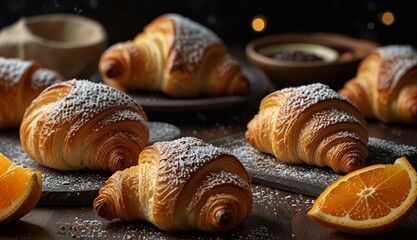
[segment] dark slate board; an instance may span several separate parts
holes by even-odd
[[[81,171],[60,171],[41,166],[31,159],[28,156],[21,146],[19,138],[18,129],[6,131],[0,131],[0,152],[18,164],[41,171],[42,175],[42,194],[38,205],[59,206],[84,206],[91,205],[98,194],[99,189],[104,186],[105,182],[112,173],[104,171],[93,171],[89,170]],[[180,129],[172,124],[160,122],[149,122],[150,135],[149,144],[152,144],[158,141],[166,141],[178,138],[181,134]]]
[[[183,98],[169,97],[162,93],[153,91],[150,92],[137,90],[132,90],[127,93],[142,106],[146,113],[152,112],[155,113],[162,113],[166,114],[199,112],[207,110],[218,110],[228,108],[241,106],[250,102],[257,101],[265,96],[272,88],[266,75],[257,69],[249,65],[242,65],[242,70],[248,78],[251,88],[250,93],[243,95],[232,95],[210,96],[201,96],[194,98]],[[96,73],[91,80],[94,82],[104,82],[100,73]]]
[[[272,155],[261,153],[250,145],[244,138],[244,133],[240,133],[235,135],[210,142],[214,145],[225,148],[239,158],[249,173],[252,182],[268,186],[275,188],[316,197],[333,182],[344,175],[338,174],[329,168],[323,168],[305,165],[292,165],[283,163],[279,161]],[[417,165],[417,147],[399,144],[394,142],[371,137],[368,144],[369,154],[367,160],[367,165],[380,163],[384,164],[393,163],[397,158],[405,156],[416,169]]]

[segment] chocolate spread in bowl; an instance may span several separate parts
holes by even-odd
[[[290,50],[286,51],[280,51],[274,54],[273,57],[274,59],[284,61],[291,61],[306,62],[319,61],[323,61],[325,60],[321,57],[313,53],[308,53],[303,51],[295,50]]]

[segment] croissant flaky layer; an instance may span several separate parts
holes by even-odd
[[[259,113],[248,123],[245,137],[252,146],[262,152],[274,155],[279,160],[291,164],[306,164],[332,168],[336,172],[350,172],[364,166],[368,151],[367,147],[368,137],[365,119],[359,110],[350,102],[325,85],[318,83],[309,85],[279,90],[268,95],[261,101]]]
[[[177,14],[165,14],[155,19],[145,27],[144,31],[138,34],[133,41],[128,41],[115,44],[105,51],[100,59],[99,68],[105,82],[117,88],[125,90],[134,89],[162,92],[169,96],[180,97],[194,97],[200,95],[211,95],[244,94],[250,91],[250,82],[242,71],[240,63],[228,53],[225,45],[216,34],[204,26],[190,19]]]
[[[409,45],[387,45],[389,46],[380,47],[376,49],[366,58],[361,63],[358,69],[356,77],[347,82],[339,92],[343,96],[349,99],[356,104],[366,117],[379,119],[380,121],[387,122],[417,123],[417,53],[413,47]]]
[[[34,61],[27,61],[15,58],[6,58],[0,57],[0,129],[13,128],[19,127],[26,108],[36,96],[40,94],[42,90],[54,83],[64,80],[60,73],[43,67],[41,64]]]
[[[226,151],[222,149],[203,142],[202,140],[190,137],[185,137],[173,141],[163,142],[158,142],[146,148],[140,155],[138,165],[115,173],[108,179],[105,186],[100,190],[99,195],[94,202],[94,209],[99,216],[109,220],[116,218],[127,220],[147,220],[159,228],[166,231],[184,231],[194,229],[212,232],[228,230],[238,225],[250,214],[253,202],[249,176],[245,169],[238,159]]]
[[[20,139],[23,147],[30,157],[41,165],[60,170],[67,170],[94,169],[117,171],[137,164],[138,155],[148,144],[149,132],[146,115],[139,104],[126,94],[106,85],[94,83],[87,80],[71,80],[50,86],[46,89],[32,102],[25,112],[20,129]]]

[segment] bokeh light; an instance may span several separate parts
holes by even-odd
[[[261,32],[265,30],[267,25],[267,21],[265,17],[261,15],[256,15],[258,16],[253,17],[251,22],[251,26],[253,30],[253,31],[257,32]]]
[[[394,14],[392,12],[388,11],[387,12],[383,12],[380,16],[380,21],[383,25],[388,26],[390,26],[394,24],[395,18]]]

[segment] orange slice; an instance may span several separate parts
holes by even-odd
[[[21,218],[34,208],[38,202],[40,198],[42,190],[42,180],[40,171],[35,172],[30,168],[26,168],[17,165],[0,153],[0,223],[7,223]]]
[[[358,234],[376,234],[388,231],[396,227],[413,209],[416,202],[417,194],[417,173],[405,157],[396,160],[394,164],[378,164],[366,167],[352,172],[344,176],[337,180],[324,190],[316,200],[308,214],[310,218],[325,226],[349,233]]]

